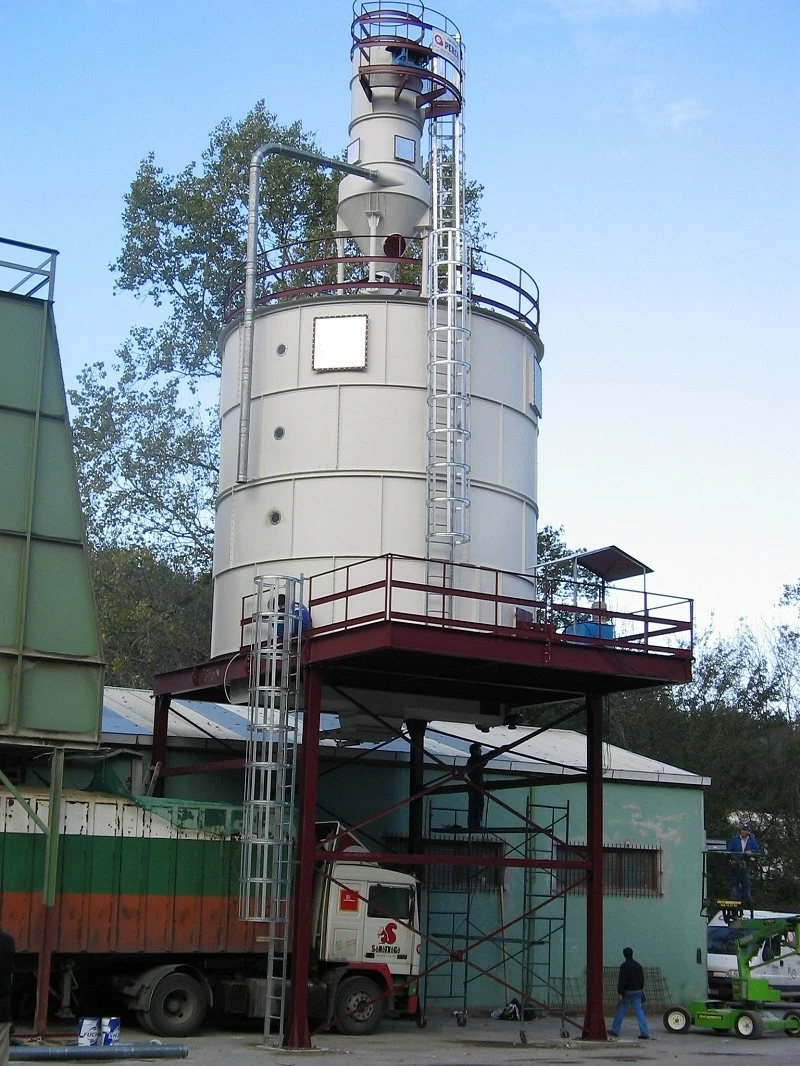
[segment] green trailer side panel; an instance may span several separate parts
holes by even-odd
[[[263,952],[261,923],[242,923],[237,917],[241,846],[235,836],[241,821],[241,809],[208,805],[160,804],[157,813],[138,802],[96,793],[71,793],[64,802],[57,874],[55,952]],[[8,795],[0,792],[0,925],[15,937],[19,951],[36,951],[41,927],[41,886],[45,848],[44,838]],[[43,793],[36,800],[30,792],[26,795],[41,817],[45,813]],[[204,832],[205,822],[226,827],[223,836]]]
[[[102,653],[98,621],[88,563],[72,444],[52,307],[46,300],[0,291],[0,557],[0,738],[48,746],[61,743],[89,747],[99,743],[102,705]]]

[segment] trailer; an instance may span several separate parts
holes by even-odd
[[[269,922],[242,921],[238,918],[242,809],[226,804],[65,791],[62,810],[51,984],[59,1017],[130,1011],[145,1031],[174,1038],[197,1032],[209,1013],[218,1019],[264,1019],[271,994],[266,975]],[[411,875],[360,861],[355,853],[339,850],[315,873],[313,954],[309,983],[309,1015],[313,1024],[356,1036],[373,1032],[384,1017],[416,1014],[420,947],[417,882]],[[9,791],[0,790],[0,926],[14,937],[17,947],[16,994],[24,998],[35,976],[41,935],[44,841],[30,815]],[[19,789],[34,812],[46,820],[48,800],[44,791]],[[291,960],[280,945],[280,979],[289,983]]]

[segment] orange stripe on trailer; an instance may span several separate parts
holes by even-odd
[[[238,898],[216,897],[66,893],[56,898],[54,909],[55,938],[52,950],[57,953],[241,953],[264,952],[269,923],[241,921],[238,917]],[[0,923],[14,938],[19,952],[38,952],[41,935],[41,902],[38,894],[8,892],[3,894]]]

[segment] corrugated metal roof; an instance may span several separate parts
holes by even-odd
[[[487,771],[510,771],[549,775],[566,779],[586,772],[586,737],[578,732],[563,729],[533,730],[522,728],[495,727],[487,734],[471,724],[431,722],[426,730],[425,747],[429,759],[456,766],[466,760],[470,744],[477,741],[487,750],[516,742],[515,750],[501,753],[489,760]],[[243,706],[172,699],[168,733],[175,738],[245,742],[247,738],[247,709]],[[102,731],[105,742],[136,736],[143,739],[152,737],[155,698],[147,691],[121,688],[105,688]],[[660,761],[651,759],[610,744],[603,744],[604,778],[700,787],[710,785],[710,780]],[[349,746],[374,751],[382,756],[406,762],[410,746],[403,738],[394,738],[382,744],[367,742]],[[340,724],[338,715],[322,714],[321,718],[322,744],[326,747],[339,747],[335,734]]]

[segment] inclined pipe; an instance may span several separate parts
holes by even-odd
[[[362,177],[370,181],[389,184],[375,171],[351,165],[340,161],[273,142],[269,142],[260,146],[251,157],[249,177],[247,248],[243,329],[242,362],[240,373],[240,403],[237,483],[245,483],[247,479],[251,402],[252,365],[253,360],[258,221],[260,174],[263,160],[268,156],[281,155]]]
[[[9,1061],[43,1061],[58,1060],[81,1061],[102,1061],[126,1059],[175,1059],[188,1057],[188,1046],[184,1044],[164,1045],[156,1043],[118,1043],[108,1045],[95,1045],[81,1046],[77,1045],[55,1046],[12,1046],[9,1050]]]

